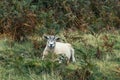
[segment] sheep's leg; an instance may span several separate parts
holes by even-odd
[[[43,60],[45,56],[43,54],[42,59]]]
[[[76,62],[74,55],[74,50],[73,48],[71,53],[72,61],[75,62]]]
[[[72,61],[75,62],[76,62],[75,58],[76,57],[72,56]]]
[[[49,54],[48,53],[47,49],[46,51],[45,49],[43,52],[42,61],[44,59],[45,55]]]
[[[69,64],[70,60],[68,58],[67,61],[67,66]]]

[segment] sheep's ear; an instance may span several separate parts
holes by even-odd
[[[59,37],[55,37],[56,41],[57,40],[61,39]]]
[[[45,36],[44,34],[44,38],[47,39],[50,37],[46,35]]]

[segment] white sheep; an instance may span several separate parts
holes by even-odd
[[[61,54],[66,56],[68,61],[69,62],[71,58],[73,62],[76,62],[74,55],[74,50],[71,45],[72,44],[67,43],[57,42],[55,41],[59,39],[59,38],[55,36],[44,36],[45,39],[47,39],[47,43],[45,48],[43,52],[42,61],[44,59],[45,55],[47,55],[49,52],[54,53],[57,55]]]

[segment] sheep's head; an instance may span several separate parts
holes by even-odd
[[[55,36],[51,35],[52,36],[44,36],[45,39],[47,39],[47,45],[50,49],[54,48],[56,44],[56,40],[60,39],[59,38]]]

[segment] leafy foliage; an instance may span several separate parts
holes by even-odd
[[[60,1],[56,0],[9,0],[11,1],[5,0],[1,0],[0,3],[0,9],[1,7],[0,16],[0,26],[1,30],[0,31],[2,33],[8,33],[16,40],[20,40],[22,36],[23,38],[27,36],[25,35],[31,35],[34,33],[40,34],[41,35],[45,33],[50,34],[56,34],[60,32],[60,30],[67,29],[71,28],[72,29],[76,28],[82,31],[87,32],[88,32],[88,30],[97,32],[101,29],[105,28],[109,30],[113,30],[113,28],[119,28],[120,25],[119,22],[120,21],[119,16],[120,12],[119,7],[119,0],[114,0],[116,1],[110,0],[105,1],[95,0],[96,1],[90,0],[66,0],[65,1],[59,0]]]
[[[120,30],[119,32],[120,24],[120,0],[0,0],[0,79],[11,80],[48,80],[119,80],[120,78],[120,51]],[[62,38],[61,41],[71,43],[75,49],[75,55],[77,62],[75,63],[71,63],[67,65],[65,61],[61,64],[52,60],[54,60],[51,55],[46,57],[46,60],[41,60],[42,53],[46,43],[42,38],[43,34],[47,34],[58,35]]]
[[[119,34],[109,33],[101,33],[98,37],[94,37],[94,35],[88,34],[87,34],[73,35],[79,33],[80,32],[74,32],[74,34],[73,33],[69,33],[68,37],[66,34],[67,39],[65,40],[67,41],[69,40],[73,42],[74,43],[72,43],[75,49],[75,55],[77,62],[75,63],[71,63],[67,65],[66,64],[66,63],[59,64],[58,62],[54,62],[54,61],[53,57],[52,59],[50,58],[54,56],[48,55],[42,62],[41,58],[42,56],[41,55],[43,50],[43,46],[37,47],[35,46],[42,44],[38,44],[39,41],[26,41],[22,43],[17,42],[13,42],[13,46],[8,45],[9,41],[9,40],[3,41],[5,40],[0,40],[0,63],[0,68],[2,68],[0,71],[1,75],[0,76],[1,77],[5,79],[4,75],[5,76],[7,74],[11,75],[6,77],[9,77],[11,80],[13,76],[13,78],[18,79],[16,78],[23,79],[21,78],[30,79],[32,78],[37,80],[38,79],[46,80],[50,78],[52,79],[54,78],[57,80],[84,80],[88,79],[91,80],[95,79],[102,80],[100,79],[112,80],[117,79],[119,80],[119,60],[120,62],[119,56],[120,58],[119,51],[119,46],[120,40],[119,42],[120,37]],[[111,47],[105,43],[106,41],[107,40],[108,44],[114,43],[113,47]],[[96,55],[99,53],[100,58],[99,59]],[[18,75],[21,75],[21,77],[18,77]],[[98,52],[98,48],[99,46],[99,50]],[[44,43],[45,42],[41,43],[44,44]],[[46,78],[43,77],[47,76],[46,77]],[[107,34],[107,38],[106,36]],[[72,40],[71,38],[72,36]],[[77,36],[77,40],[76,38]]]

